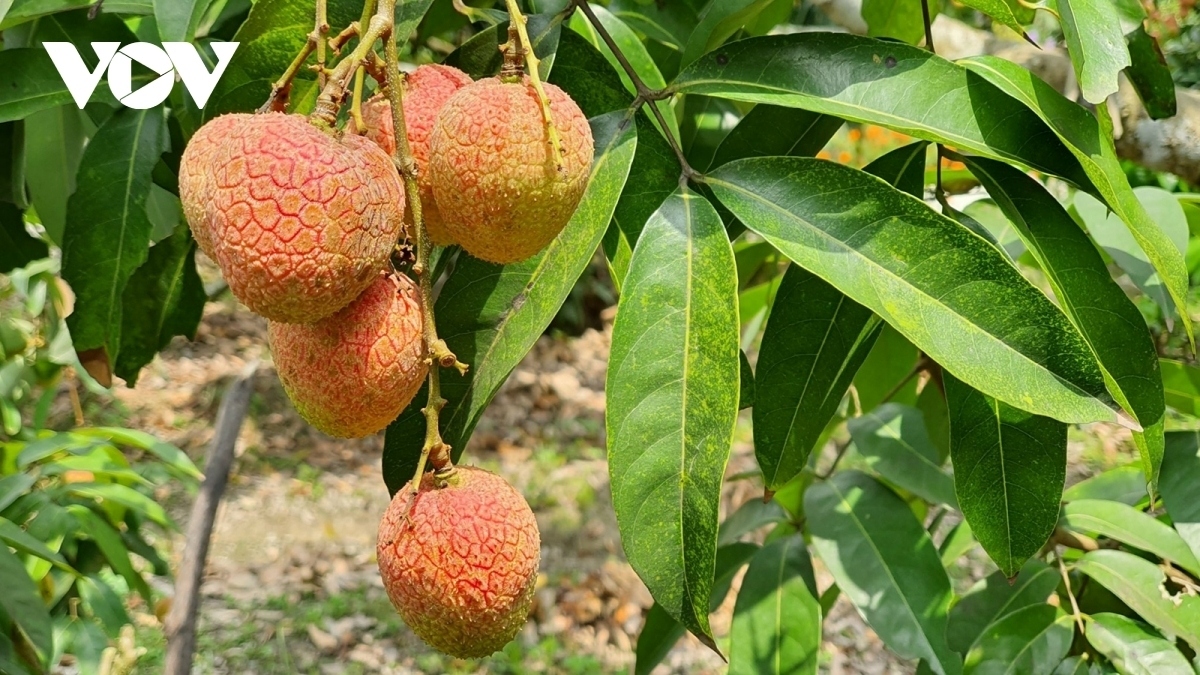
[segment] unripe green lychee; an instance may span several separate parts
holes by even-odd
[[[379,275],[361,296],[344,309],[321,321],[311,324],[269,323],[268,334],[276,368],[284,388],[299,413],[316,428],[329,435],[346,438],[362,437],[382,430],[404,410],[418,391],[428,371],[423,338],[423,312],[416,284],[404,275]]]
[[[253,311],[274,321],[305,324],[318,321],[345,307],[371,283],[388,260],[403,228],[404,192],[392,161],[374,143],[352,134],[338,138],[315,127],[302,116],[272,113],[255,115],[229,114],[211,120],[194,133],[183,154],[179,175],[180,197],[190,226],[201,249],[219,265],[232,293]]]
[[[507,263],[528,259],[551,242],[571,218],[586,188],[593,156],[593,139],[586,116],[567,94],[552,84],[544,85],[555,125],[561,138],[562,172],[558,171],[536,91],[527,78],[509,82],[490,77],[459,89],[445,104],[439,114],[432,134],[429,175],[442,220],[453,239],[471,254],[488,262]]]
[[[397,492],[381,521],[377,549],[379,567],[387,594],[407,625],[430,646],[454,657],[479,658],[497,651],[514,638],[525,623],[532,603],[540,555],[540,538],[534,514],[522,496],[502,478],[485,470],[458,466],[447,480],[425,473],[414,503],[410,483]]]
[[[430,238],[435,245],[443,246],[454,243],[443,224],[432,190],[432,185],[428,170],[429,140],[438,113],[447,100],[458,90],[472,82],[467,74],[453,67],[437,64],[426,64],[419,67],[404,77],[404,115],[410,149],[418,170],[418,183],[420,187],[423,220]],[[377,143],[389,156],[395,152],[395,135],[390,102],[380,94],[363,105],[363,120],[367,130],[366,136]]]

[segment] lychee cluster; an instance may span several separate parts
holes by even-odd
[[[330,121],[280,113],[223,115],[199,128],[183,153],[178,181],[185,213],[199,247],[219,265],[233,295],[269,321],[268,333],[281,383],[300,414],[319,430],[336,437],[362,437],[382,430],[410,404],[429,371],[424,300],[418,285],[391,266],[392,255],[414,219],[394,157],[397,145],[390,103],[379,95],[362,106],[363,137],[329,128]],[[566,226],[584,193],[592,164],[593,140],[587,120],[571,98],[552,84],[544,88],[559,141],[553,143],[539,96],[527,78],[511,75],[475,81],[453,67],[425,65],[404,77],[405,136],[417,168],[417,185],[427,232],[435,245],[459,245],[469,254],[501,265],[524,260],[544,249]],[[440,466],[397,494],[380,524],[378,557],[385,588],[402,617],[423,640],[447,654],[471,659],[493,653],[513,638],[527,619],[536,582],[540,543],[536,520],[522,496],[501,478],[484,470]]]

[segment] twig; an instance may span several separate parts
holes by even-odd
[[[549,100],[542,84],[539,69],[540,61],[537,57],[527,31],[527,18],[520,10],[516,0],[506,0],[509,16],[510,38],[508,43],[500,48],[512,50],[514,54],[523,55],[527,66],[529,79],[538,97],[551,147],[552,154],[556,170],[560,173],[564,171],[562,146],[560,135],[553,121]],[[512,38],[514,26],[518,39],[515,44]]]
[[[348,82],[355,72],[373,52],[374,45],[381,37],[385,38],[390,37],[393,29],[395,0],[379,0],[378,10],[371,18],[366,28],[361,30],[360,40],[354,51],[340,62],[330,74],[327,82],[319,94],[313,111],[309,119],[330,129],[335,126],[339,109],[347,94],[346,89]]]
[[[283,112],[286,108],[293,81],[306,60],[313,52],[319,49],[318,58],[322,71],[319,77],[323,77],[324,54],[323,43],[325,34],[329,29],[325,14],[326,0],[318,0],[316,6],[316,16],[314,30],[308,34],[305,44],[278,80],[272,84],[272,90],[267,100],[256,112],[261,113],[276,111]]]
[[[424,222],[415,162],[409,145],[403,107],[404,90],[400,81],[399,56],[394,35],[385,40],[385,68],[388,80],[386,88],[392,112],[395,141],[394,160],[404,181],[417,247],[417,259],[413,268],[419,280],[424,319],[423,330],[427,354],[430,364],[428,379],[428,400],[422,411],[426,419],[426,436],[412,482],[412,490],[417,492],[427,461],[431,461],[436,471],[443,475],[453,470],[450,448],[442,439],[439,426],[439,413],[446,403],[440,392],[440,367],[454,367],[464,374],[469,366],[460,362],[437,334],[433,296],[434,274],[428,263],[432,245]],[[392,17],[395,0],[380,0],[377,18],[381,16]]]
[[[355,131],[360,134],[365,132],[365,125],[363,121],[361,108],[365,73],[364,65],[355,70],[354,86],[350,116],[354,124]],[[363,11],[360,21],[360,25],[368,23],[375,8],[375,0],[367,0],[364,4]]]
[[[1072,609],[1074,617],[1080,630],[1081,634],[1086,632],[1082,614],[1071,586],[1069,576],[1064,563],[1062,557],[1056,553],[1057,562]]]
[[[922,355],[909,373],[882,397],[881,403],[885,403],[889,401],[905,387],[914,377],[927,368],[933,362],[927,355]]]
[[[228,389],[222,401],[215,425],[215,433],[209,451],[204,480],[192,509],[187,529],[186,546],[176,582],[174,599],[165,621],[167,648],[164,671],[168,675],[185,675],[190,672],[196,640],[196,617],[199,601],[199,592],[217,509],[228,480],[237,438],[249,404],[253,377],[259,365],[257,361],[248,365]]]
[[[943,187],[942,166],[942,160],[944,152],[943,144],[937,143],[936,148],[935,172],[936,176],[935,189],[935,196],[937,200],[946,209],[948,214],[949,205],[946,200]],[[923,23],[926,39],[926,48],[932,53],[936,53],[933,39],[931,14],[929,6],[929,0],[921,0]]]
[[[840,462],[846,453],[851,442],[848,438],[847,440],[842,443],[838,444],[837,452],[831,464],[825,472],[816,475],[821,480],[827,480],[832,476]]]
[[[573,0],[574,6],[580,9],[601,39],[608,47],[634,86],[636,94],[632,107],[637,108],[648,102],[651,112],[659,123],[667,139],[681,166],[682,172],[682,180],[702,180],[703,176],[692,168],[688,162],[677,139],[671,131],[657,105],[657,101],[669,98],[673,93],[669,88],[661,90],[650,89],[639,76],[607,30],[599,20],[586,0]]]

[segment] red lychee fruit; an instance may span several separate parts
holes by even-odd
[[[382,430],[404,410],[415,396],[428,372],[423,337],[423,312],[416,284],[403,274],[379,275],[361,296],[344,309],[321,321],[311,324],[269,323],[268,334],[276,368],[283,386],[301,416],[322,432],[335,437],[352,438],[362,437]]]
[[[391,159],[371,141],[352,135],[339,137],[316,128],[304,116],[270,113],[257,115],[233,114],[213,118],[195,133],[183,153],[179,175],[180,196],[189,225],[201,249],[218,264],[233,294],[253,311],[273,321],[304,324],[318,321],[347,306],[372,282],[388,260],[403,228],[404,191]]]
[[[497,651],[516,636],[527,619],[533,598],[540,555],[540,538],[534,514],[522,496],[500,476],[478,468],[456,467],[452,475],[444,479],[427,472],[413,501],[410,482],[395,495],[380,524],[377,550],[379,567],[388,596],[408,626],[431,647],[458,658],[479,658]]]
[[[444,104],[457,90],[473,82],[467,74],[453,67],[437,64],[426,64],[419,67],[404,77],[404,115],[410,149],[418,170],[418,183],[420,187],[423,220],[430,238],[435,245],[443,246],[454,243],[443,224],[432,190],[432,184],[428,173],[429,139],[438,113]],[[364,104],[362,114],[367,130],[366,136],[377,143],[389,156],[395,152],[395,135],[390,102],[382,96],[376,96]]]
[[[511,82],[491,77],[459,89],[441,108],[432,134],[429,173],[441,217],[451,237],[472,255],[490,262],[509,263],[527,259],[543,249],[559,234],[573,214],[586,188],[593,156],[593,137],[586,117],[572,99],[554,84],[544,85],[555,125],[561,138],[562,172],[558,171],[537,95],[527,77]]]

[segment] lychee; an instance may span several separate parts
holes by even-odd
[[[457,91],[472,82],[467,74],[453,67],[437,64],[426,64],[419,67],[404,77],[404,115],[410,149],[418,170],[418,183],[420,187],[423,219],[430,238],[435,245],[443,246],[454,243],[443,224],[432,190],[432,183],[428,172],[429,140],[438,113],[447,100]],[[366,136],[377,143],[389,156],[395,152],[394,127],[389,100],[381,96],[376,96],[363,105],[363,120],[367,129]]]
[[[415,498],[409,484],[397,492],[380,523],[377,553],[379,567],[388,596],[410,628],[429,645],[449,655],[461,658],[481,658],[498,650],[515,637],[527,619],[533,598],[540,554],[540,539],[535,516],[522,496],[502,478],[485,470],[458,466],[448,479],[425,473]]]
[[[440,215],[450,235],[469,253],[489,262],[510,263],[530,258],[551,242],[571,218],[586,188],[593,156],[593,137],[586,117],[572,99],[556,85],[545,84],[552,117],[561,139],[562,171],[557,168],[549,136],[534,87],[526,77],[512,81],[489,77],[458,90],[440,110],[432,135],[429,174]]]
[[[416,284],[403,274],[381,275],[348,307],[315,324],[269,323],[268,334],[276,368],[284,388],[299,413],[316,428],[329,435],[346,438],[362,437],[382,430],[406,408],[419,389],[428,371],[423,338],[423,312]]]
[[[180,194],[187,220],[201,249],[218,263],[232,293],[253,311],[276,322],[303,323],[316,322],[347,306],[372,282],[388,260],[403,228],[404,191],[391,159],[374,143],[352,134],[338,138],[309,123],[304,116],[272,113],[255,115],[229,114],[210,120],[195,133],[183,153],[179,175]]]

